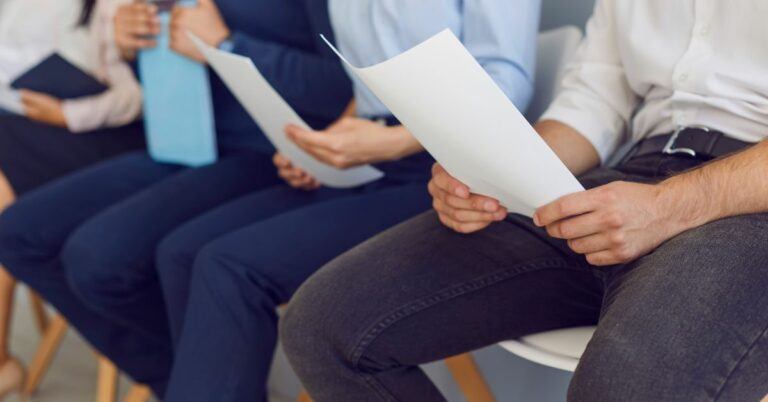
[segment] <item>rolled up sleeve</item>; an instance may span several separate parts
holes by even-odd
[[[621,59],[617,42],[617,32],[613,15],[613,0],[599,0],[594,13],[587,26],[587,34],[574,59],[567,68],[563,79],[560,93],[541,119],[559,121],[572,127],[584,136],[594,146],[604,163],[625,139],[628,123],[640,99],[630,86]]]

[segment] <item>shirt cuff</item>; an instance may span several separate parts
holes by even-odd
[[[603,164],[607,162],[625,138],[625,122],[617,116],[615,111],[607,105],[603,105],[598,102],[590,102],[583,99],[578,100],[561,98],[555,101],[539,120],[554,120],[564,123],[576,130],[590,142],[598,153]],[[583,107],[583,102],[589,102],[588,107]]]

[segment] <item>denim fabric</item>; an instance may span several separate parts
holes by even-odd
[[[628,265],[596,268],[568,249],[565,242],[549,238],[526,217],[514,216],[474,235],[460,235],[442,226],[432,211],[393,228],[336,259],[310,278],[297,292],[281,324],[281,336],[290,361],[316,402],[414,401],[425,402],[445,400],[420,369],[419,365],[529,334],[566,327],[599,325],[573,379],[567,399],[574,402],[757,401],[768,392],[768,250],[768,214],[743,216],[717,221],[679,235],[644,257]],[[629,161],[617,169],[597,169],[581,178],[588,188],[618,180],[652,182],[704,162],[686,157],[653,156]]]

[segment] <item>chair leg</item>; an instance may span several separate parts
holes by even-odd
[[[49,320],[44,301],[39,294],[29,288],[29,294],[31,306],[33,311],[34,319],[40,333],[44,334],[48,328]]]
[[[51,322],[46,331],[34,357],[28,369],[28,375],[24,386],[23,393],[28,396],[35,392],[41,381],[48,369],[53,358],[58,350],[59,346],[65,335],[68,327],[67,321],[61,316],[57,315]]]
[[[474,359],[470,353],[467,353],[444,360],[448,368],[468,402],[497,402],[490,388],[479,369]]]
[[[135,384],[123,400],[123,402],[148,402],[152,395],[152,392],[148,386],[137,384]]]
[[[302,390],[297,399],[296,402],[312,402],[312,400],[307,391]]]
[[[98,375],[96,397],[96,402],[116,402],[119,374],[117,367],[108,359],[99,355],[98,358]]]

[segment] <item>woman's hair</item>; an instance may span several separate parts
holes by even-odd
[[[90,19],[97,0],[83,0],[83,6],[80,18],[79,23],[82,26],[88,25],[90,23]]]

